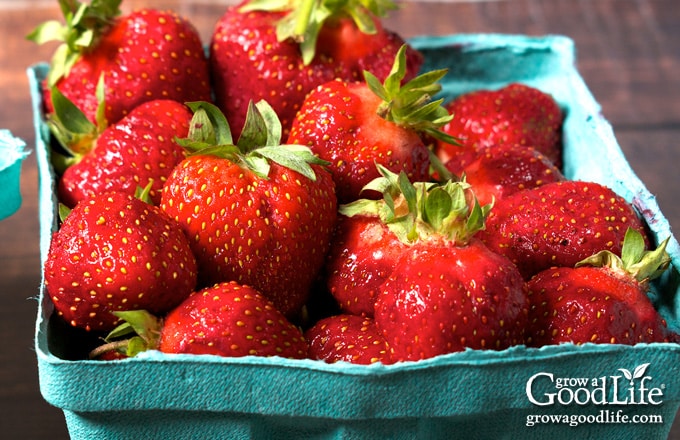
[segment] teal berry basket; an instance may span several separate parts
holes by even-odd
[[[15,213],[20,207],[22,203],[22,197],[20,187],[20,178],[22,165],[23,161],[29,153],[25,149],[26,145],[24,141],[14,136],[9,129],[0,129],[0,189],[0,220],[7,218]]]
[[[680,376],[676,374],[680,345],[671,343],[627,345],[560,345],[535,349],[519,346],[501,351],[465,351],[421,361],[389,365],[326,364],[319,361],[253,357],[227,358],[205,355],[167,355],[153,350],[122,361],[83,361],[79,347],[87,343],[87,337],[52,320],[53,306],[41,290],[35,340],[41,391],[47,402],[63,410],[72,439],[170,439],[207,438],[321,439],[552,438],[667,438],[680,404]],[[511,82],[523,82],[552,94],[566,112],[564,131],[564,172],[569,179],[597,181],[609,186],[640,210],[657,244],[672,233],[654,198],[630,168],[599,106],[576,69],[573,40],[563,36],[532,37],[520,35],[462,34],[438,37],[416,37],[409,41],[426,56],[425,69],[448,68],[449,72],[442,81],[445,100],[474,89],[495,88]],[[50,165],[50,137],[43,120],[39,84],[48,69],[42,64],[29,68],[37,136],[36,152],[40,173],[41,253],[44,261],[56,223],[55,173]],[[679,328],[678,273],[680,250],[674,236],[668,245],[674,268],[653,284],[652,300],[674,330]]]

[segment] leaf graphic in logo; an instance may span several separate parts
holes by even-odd
[[[646,363],[640,365],[636,367],[632,373],[629,370],[622,368],[619,369],[623,374],[626,379],[630,381],[630,385],[634,385],[634,379],[638,379],[643,377],[650,363]]]
[[[623,373],[624,377],[630,381],[632,381],[633,377],[632,373],[628,370],[623,368],[620,368],[619,371],[621,371]]]
[[[635,368],[633,375],[633,379],[637,379],[643,377],[650,363],[646,363],[640,365]]]

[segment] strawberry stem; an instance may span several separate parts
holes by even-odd
[[[481,206],[471,192],[470,185],[461,181],[449,181],[439,184],[432,182],[421,182],[411,183],[404,172],[397,175],[381,165],[377,165],[381,177],[375,179],[365,186],[364,190],[378,191],[383,194],[383,200],[361,199],[339,207],[339,212],[346,216],[364,215],[378,217],[404,244],[412,244],[420,240],[445,240],[461,245],[465,244],[480,230],[484,228],[486,218],[492,205]]]
[[[432,100],[434,96],[440,92],[443,87],[438,83],[447,73],[448,69],[440,69],[424,73],[402,85],[406,72],[406,45],[402,45],[397,54],[390,73],[382,83],[375,75],[368,71],[364,71],[365,82],[371,91],[382,100],[377,110],[377,114],[384,119],[399,125],[427,134],[432,137],[454,145],[460,145],[457,139],[439,129],[454,118],[443,106],[443,99]]]
[[[302,0],[297,14],[297,18],[292,36],[295,40],[299,42],[304,41],[304,35],[306,34],[315,5],[317,4],[317,0]]]
[[[73,0],[60,0],[59,3],[65,20],[65,24],[52,20],[43,23],[34,29],[26,38],[40,45],[52,41],[63,42],[55,51],[52,58],[48,76],[48,85],[52,86],[62,77],[68,75],[71,68],[80,57],[83,52],[97,45],[100,36],[105,33],[112,21],[121,14],[120,5],[123,0],[94,0],[89,4]]]
[[[194,112],[189,131],[189,137],[184,139],[176,138],[176,142],[188,151],[188,155],[212,155],[226,159],[242,167],[250,170],[262,178],[267,178],[270,168],[270,162],[274,162],[299,173],[313,181],[316,180],[316,175],[311,165],[327,165],[328,163],[315,156],[308,147],[299,145],[281,145],[282,129],[280,120],[271,106],[264,100],[255,104],[250,102],[242,132],[237,142],[234,144],[228,122],[219,108],[208,102],[195,102],[187,104]]]
[[[667,238],[656,247],[658,248],[651,250],[646,250],[644,238],[640,232],[629,227],[625,234],[620,257],[610,251],[606,250],[601,251],[577,263],[576,267],[584,266],[603,267],[607,267],[616,271],[620,271],[628,274],[641,283],[658,278],[670,267],[671,259],[666,250],[670,237]]]
[[[257,11],[289,11],[276,25],[277,40],[283,41],[289,38],[299,44],[304,65],[308,65],[313,59],[315,55],[318,36],[326,21],[344,16],[351,17],[359,30],[367,34],[372,34],[376,32],[374,18],[380,18],[385,16],[389,10],[393,10],[398,7],[393,0],[253,0],[239,8],[240,12]]]
[[[129,357],[133,357],[142,351],[158,349],[163,321],[152,314],[145,310],[132,310],[128,311],[111,312],[116,316],[122,319],[124,322],[110,332],[104,339],[105,343],[91,351],[89,355],[89,359],[95,359],[107,352],[114,351],[124,354]]]

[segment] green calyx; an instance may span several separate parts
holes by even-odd
[[[439,129],[452,120],[453,116],[443,106],[443,99],[433,100],[434,96],[441,91],[442,87],[439,81],[448,73],[447,69],[434,70],[422,74],[402,85],[406,72],[406,45],[402,45],[396,56],[390,73],[383,83],[372,73],[364,70],[364,75],[367,86],[383,101],[376,112],[384,119],[452,144],[457,145],[459,140]]]
[[[48,116],[46,122],[51,132],[64,150],[66,154],[54,152],[53,161],[57,172],[62,172],[68,167],[81,160],[83,156],[90,152],[94,147],[96,140],[108,125],[104,112],[105,108],[104,101],[105,86],[102,75],[97,85],[96,94],[99,103],[96,116],[96,123],[91,122],[86,115],[55,86],[51,86],[50,93],[54,112]]]
[[[111,312],[116,316],[122,319],[124,322],[110,332],[104,339],[104,344],[91,351],[89,355],[89,359],[95,359],[107,352],[115,351],[128,357],[133,357],[144,351],[158,349],[159,345],[162,325],[162,320],[150,313],[144,310],[135,310],[131,311],[127,311]]]
[[[304,64],[308,65],[314,57],[316,50],[316,44],[320,30],[328,19],[335,17],[350,16],[359,30],[367,34],[373,34],[377,32],[373,18],[378,17],[384,17],[388,11],[398,8],[393,0],[252,0],[240,8],[240,12],[257,11],[275,11],[279,12],[290,11],[277,25],[277,37],[280,42],[290,38],[299,43]]]
[[[625,235],[620,257],[610,251],[604,250],[577,263],[576,267],[586,266],[611,268],[612,270],[628,274],[640,283],[644,283],[659,277],[670,267],[671,259],[666,250],[666,247],[670,237],[665,239],[655,250],[646,250],[644,239],[640,232],[631,228],[628,228]]]
[[[99,39],[115,18],[121,14],[119,7],[123,0],[93,0],[88,4],[73,0],[58,0],[65,20],[65,24],[53,19],[41,24],[25,37],[38,44],[42,44],[52,41],[57,41],[62,43],[56,50],[51,61],[49,73],[47,80],[50,86],[54,85],[61,77],[66,76],[81,54],[91,48],[96,46]]]
[[[176,142],[188,151],[188,155],[211,155],[221,157],[252,171],[260,177],[265,179],[269,175],[270,163],[273,162],[297,172],[314,181],[316,180],[316,175],[311,165],[325,165],[329,163],[314,155],[308,147],[300,145],[281,145],[282,129],[279,118],[271,106],[264,100],[255,104],[250,102],[242,132],[237,142],[235,143],[227,120],[219,108],[209,102],[197,102],[187,103],[194,113],[190,126],[188,139],[176,138]]]
[[[363,189],[376,191],[383,194],[383,199],[377,200],[361,199],[339,207],[339,213],[349,217],[357,215],[377,216],[403,243],[412,244],[418,241],[433,240],[444,240],[463,246],[480,230],[484,228],[486,220],[492,205],[481,206],[472,193],[470,185],[464,182],[451,180],[442,183],[426,182],[411,183],[405,173],[395,174],[381,165],[376,165],[381,176],[368,183]],[[470,207],[470,195],[473,199]]]

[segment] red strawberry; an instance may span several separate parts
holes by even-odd
[[[188,236],[198,261],[200,282],[204,286],[223,281],[235,281],[252,286],[269,298],[287,317],[296,314],[309,297],[311,287],[323,265],[336,219],[337,205],[332,178],[321,162],[305,147],[280,145],[281,127],[272,109],[264,101],[251,106],[245,127],[237,143],[233,142],[227,121],[217,108],[207,103],[192,104],[195,111],[189,141],[182,143],[188,147],[193,146],[197,151],[178,165],[168,179],[163,190],[161,208],[179,222]]]
[[[394,56],[405,41],[396,34],[383,28],[380,19],[393,4],[391,1],[375,3],[369,6],[365,3],[304,0],[295,0],[288,3],[246,0],[228,8],[214,28],[210,48],[210,62],[216,101],[234,127],[236,136],[245,119],[248,102],[265,100],[276,110],[286,134],[306,94],[315,87],[337,77],[348,80],[360,79],[363,70],[371,70],[382,79],[388,75]],[[412,48],[408,50],[408,75],[413,76],[423,62],[422,56]]]
[[[370,364],[378,362],[386,364],[390,362],[385,340],[372,319],[353,315],[335,315],[321,320],[305,332],[305,337],[309,344],[309,354],[312,359],[322,360],[328,363],[343,361],[355,364]]]
[[[516,144],[502,144],[497,146],[481,148],[477,151],[475,159],[462,166],[455,158],[450,160],[445,164],[446,168],[454,174],[465,176],[465,181],[472,185],[473,189],[481,204],[487,204],[503,198],[522,190],[534,188],[552,182],[566,180],[560,170],[550,161],[533,147]]]
[[[539,187],[518,192],[502,199],[497,202],[487,220],[485,229],[478,236],[494,251],[506,256],[517,265],[525,279],[552,266],[563,266],[572,267],[579,261],[604,249],[620,254],[626,230],[630,227],[644,234],[645,230],[644,223],[630,204],[610,188],[596,182],[565,181],[549,183]]]
[[[669,341],[672,337],[664,320],[655,309],[647,294],[650,280],[662,274],[669,267],[670,259],[665,250],[667,240],[654,251],[645,252],[645,241],[637,231],[630,229],[626,235],[621,258],[607,250],[603,251],[581,262],[575,267],[554,267],[541,272],[528,282],[531,304],[528,334],[528,345],[539,346],[569,342],[578,344],[589,343],[609,343],[630,344]]]
[[[143,103],[118,122],[101,130],[88,121],[85,116],[74,108],[59,119],[61,104],[57,101],[55,117],[50,119],[50,124],[55,134],[72,156],[65,159],[67,167],[59,181],[58,192],[60,201],[70,207],[87,197],[110,191],[116,191],[134,194],[137,187],[144,187],[151,183],[150,198],[154,204],[160,203],[160,192],[167,177],[175,166],[185,157],[184,151],[175,141],[175,137],[186,137],[192,113],[184,104],[169,100],[155,100]],[[71,129],[83,129],[84,133],[72,133]],[[55,97],[64,98],[56,91]],[[68,145],[69,141],[78,145]]]
[[[211,91],[207,58],[198,33],[191,23],[172,12],[144,9],[122,16],[119,7],[121,0],[105,0],[88,4],[75,1],[59,0],[67,23],[63,25],[56,21],[47,22],[36,29],[28,38],[40,44],[55,40],[64,42],[54,53],[44,91],[47,114],[52,112],[50,95],[52,86],[56,87],[94,122],[98,119],[97,110],[99,102],[97,89],[101,79],[105,85],[103,96],[105,102],[104,119],[113,124],[143,102],[156,99],[170,99],[182,102],[211,99]]]
[[[417,223],[424,234],[434,226],[418,218],[419,214],[410,190],[412,186],[405,174],[397,175],[379,164],[376,169],[381,176],[365,187],[383,194],[383,200],[361,199],[340,206],[338,220],[325,267],[325,281],[328,290],[342,311],[349,314],[373,317],[376,299],[382,284],[392,272],[396,263],[418,236],[417,231],[411,230]],[[419,181],[419,187],[429,185]]]
[[[269,356],[279,356],[293,358],[307,358],[307,344],[300,330],[288,321],[275,306],[255,289],[232,282],[226,282],[202,290],[193,295],[166,316],[161,334],[159,350],[168,353],[216,354],[223,356],[244,356],[248,355]]]
[[[377,272],[375,276],[383,278],[375,304],[374,321],[388,343],[391,361],[418,360],[467,348],[498,349],[522,343],[528,305],[524,281],[517,269],[508,259],[489,250],[474,236],[482,228],[489,208],[478,205],[466,183],[449,181],[441,184],[426,182],[410,183],[403,172],[399,176],[380,166],[381,177],[370,183],[370,188],[383,190],[384,200],[361,199],[341,207],[341,213],[348,216],[372,217],[383,223],[401,243],[401,247],[393,246],[382,251],[397,259],[385,274]],[[376,246],[367,246],[363,255],[362,248],[353,249],[358,261],[365,262],[369,274],[372,267],[384,270],[369,260],[380,251]],[[370,276],[359,282],[366,283]]]
[[[196,263],[187,239],[178,225],[158,208],[127,194],[111,192],[84,200],[73,209],[53,237],[44,268],[45,286],[58,314],[73,326],[89,330],[109,331],[119,320],[111,312],[143,308],[155,313],[165,313],[177,305],[193,291],[196,281]]]
[[[376,305],[375,316],[376,323],[387,341],[393,361],[418,360],[467,349],[481,349],[498,350],[524,343],[524,333],[527,322],[528,302],[525,284],[515,266],[506,258],[491,251],[478,240],[473,238],[465,244],[426,244],[412,246],[396,264],[392,273],[382,286]]]
[[[505,144],[516,144],[533,146],[559,168],[561,167],[561,130],[564,114],[552,96],[536,88],[521,83],[513,83],[496,90],[478,90],[459,96],[447,104],[447,109],[453,116],[453,120],[441,129],[459,140],[465,147],[453,146],[446,142],[437,142],[436,153],[444,163],[451,159],[461,155],[465,158],[473,150]]]
[[[355,315],[370,317],[374,314],[375,302],[381,285],[391,273],[396,262],[407,247],[378,217],[365,215],[346,216],[340,215],[325,268],[327,286],[333,297],[344,312]]]
[[[373,75],[366,72],[366,82],[345,82],[337,80],[321,85],[311,91],[303,103],[292,126],[288,142],[309,146],[315,154],[330,163],[329,168],[333,172],[339,202],[347,203],[359,198],[362,187],[379,176],[375,164],[379,164],[396,173],[404,171],[411,181],[429,181],[430,164],[429,149],[421,137],[421,132],[433,136],[444,136],[436,129],[451,118],[438,101],[431,102],[428,98],[438,92],[442,87],[436,83],[447,71],[442,70],[426,73],[401,86],[405,71],[405,46],[401,47],[394,63],[393,71],[383,84]]]
[[[277,356],[300,359],[308,357],[308,345],[301,331],[284,317],[273,304],[253,288],[233,282],[225,282],[203,289],[192,294],[163,318],[158,318],[144,310],[139,310],[117,313],[125,322],[107,336],[108,343],[97,348],[90,354],[91,358],[99,359],[111,352],[133,357],[142,351],[154,349],[167,353],[209,354],[228,357],[257,356]]]

